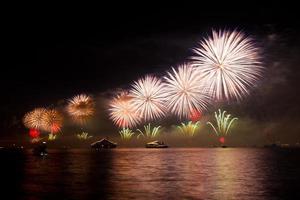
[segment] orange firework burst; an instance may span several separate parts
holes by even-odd
[[[69,100],[69,104],[67,106],[67,111],[72,118],[73,118],[75,122],[82,124],[86,122],[89,118],[93,116],[95,111],[95,105],[94,101],[92,97],[84,94],[80,94],[82,95],[78,95]]]
[[[26,113],[23,119],[24,126],[30,129],[45,130],[45,125],[44,116],[47,112],[47,109],[43,108],[37,108],[32,111],[27,113]]]
[[[51,133],[56,133],[60,131],[62,126],[63,121],[63,117],[62,116],[57,110],[53,109],[49,110],[48,109],[45,115],[43,115],[43,120],[45,124],[45,131],[47,131]]]
[[[134,106],[132,102],[132,98],[133,97],[129,96],[128,92],[122,92],[121,94],[116,97],[111,101],[109,110],[110,112],[110,117],[117,126],[124,128],[133,127],[139,123],[140,121],[140,115],[135,111]]]

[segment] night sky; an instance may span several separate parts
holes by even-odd
[[[284,125],[281,130],[293,126],[293,131],[298,133],[298,125],[300,109],[300,91],[299,54],[300,48],[298,24],[294,22],[297,17],[294,9],[288,8],[278,3],[270,5],[259,5],[255,2],[247,2],[239,8],[227,7],[181,5],[176,8],[161,8],[157,6],[145,6],[141,8],[126,7],[102,6],[99,10],[47,11],[15,10],[4,24],[5,37],[1,37],[5,44],[4,59],[2,63],[1,92],[1,136],[16,134],[16,130],[25,130],[21,122],[24,113],[36,107],[64,104],[63,100],[83,92],[91,94],[95,97],[104,96],[116,88],[125,87],[141,76],[148,74],[162,75],[173,66],[182,62],[192,55],[191,48],[204,36],[210,33],[212,28],[219,28],[232,30],[236,28],[254,37],[263,51],[265,71],[264,78],[253,92],[250,98],[232,108],[233,112],[250,119],[267,123],[278,122]]]

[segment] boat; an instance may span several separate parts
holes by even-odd
[[[264,145],[264,148],[276,148],[280,147],[278,144],[274,143],[270,144],[268,144]]]
[[[152,141],[154,142],[150,142],[146,144],[146,148],[168,148],[168,145],[164,144],[164,142],[160,141]]]
[[[44,156],[48,155],[47,149],[47,145],[46,142],[41,142],[43,143],[36,144],[36,145],[33,149],[33,154],[37,156]]]
[[[117,144],[105,138],[99,141],[97,141],[91,144],[91,148],[97,150],[105,149],[109,149],[116,148],[117,146]]]

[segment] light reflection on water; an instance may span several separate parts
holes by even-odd
[[[51,151],[48,157],[44,159],[32,156],[29,152],[24,159],[11,163],[7,162],[8,167],[5,171],[8,178],[10,173],[15,173],[14,181],[9,182],[9,188],[15,192],[16,198],[21,197],[25,199],[282,199],[291,195],[295,198],[300,187],[300,175],[299,150],[292,151],[288,150],[257,149],[229,148],[225,149],[217,148],[171,149],[115,149],[111,151],[93,152],[85,150]]]

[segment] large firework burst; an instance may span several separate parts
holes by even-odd
[[[51,110],[47,110],[45,114],[41,117],[43,117],[43,121],[45,125],[45,131],[47,131],[51,133],[56,133],[60,131],[62,126],[63,118],[61,114],[56,110],[54,109],[49,109]]]
[[[166,99],[165,91],[164,89],[164,85],[161,80],[155,77],[151,76],[147,76],[144,78],[140,79],[132,84],[131,94],[129,94],[133,97],[132,102],[135,109],[138,113],[140,113],[144,120],[146,121],[159,118],[164,116],[166,111],[165,103]]]
[[[78,95],[69,100],[69,102],[67,106],[67,111],[72,118],[73,118],[75,122],[82,124],[86,122],[89,118],[93,116],[95,109],[95,105],[94,101],[92,97],[84,94],[80,94],[82,95]]]
[[[122,92],[122,93],[114,98],[111,102],[109,106],[109,112],[110,117],[117,126],[124,128],[133,127],[139,123],[140,121],[140,116],[136,111],[134,108],[132,101],[132,97],[127,93],[129,92]]]
[[[209,37],[201,41],[194,51],[197,55],[192,57],[194,61],[194,66],[196,66],[200,73],[206,86],[209,90],[211,96],[219,101],[225,99],[227,100],[234,99],[240,100],[245,96],[249,94],[249,89],[254,86],[257,81],[261,76],[263,68],[260,61],[259,50],[251,38],[247,37],[241,32],[235,31],[231,32],[225,31],[212,31],[212,36]]]
[[[201,80],[196,70],[191,66],[187,64],[182,64],[184,65],[179,66],[177,72],[173,67],[172,72],[168,72],[168,76],[165,77],[166,83],[167,106],[170,111],[180,117],[187,117],[196,110],[200,112],[207,107],[209,101],[209,97],[205,88],[201,84]]]
[[[43,108],[37,108],[25,114],[24,119],[23,117],[23,122],[25,126],[26,127],[30,129],[43,130],[47,129],[46,128],[46,125],[44,119],[44,115],[46,115],[47,111],[47,109]]]

